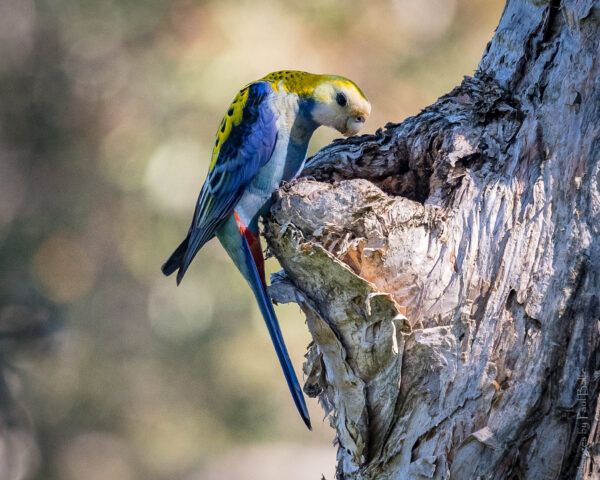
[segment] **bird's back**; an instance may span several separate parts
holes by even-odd
[[[235,97],[218,129],[209,167],[209,172],[199,195],[190,229],[186,238],[162,267],[163,273],[167,276],[179,268],[178,281],[180,281],[197,251],[214,236],[217,229],[232,213],[245,189],[259,170],[271,157],[276,142],[277,134],[276,116],[269,104],[269,97],[273,92],[272,87],[267,82],[257,81],[243,88]]]

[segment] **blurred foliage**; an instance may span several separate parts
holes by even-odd
[[[0,478],[88,480],[260,478],[318,478],[321,471],[331,478],[335,459],[332,434],[314,400],[310,401],[315,432],[306,432],[295,410],[251,293],[216,241],[200,252],[181,287],[161,276],[159,267],[185,234],[205,173],[215,130],[234,93],[246,83],[280,68],[342,74],[356,81],[372,100],[374,113],[367,123],[367,132],[414,114],[473,72],[499,18],[503,2],[467,0],[294,0],[288,1],[22,0],[0,2],[0,396]],[[298,372],[309,337],[298,308],[276,307]],[[331,131],[318,131],[311,147],[312,153],[336,136]]]

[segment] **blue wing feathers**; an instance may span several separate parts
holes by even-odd
[[[246,188],[260,169],[270,159],[276,142],[277,134],[276,117],[268,103],[268,98],[272,91],[271,86],[264,82],[257,82],[249,86],[248,98],[243,108],[242,119],[239,124],[233,126],[227,138],[222,145],[214,169],[208,174],[199,196],[192,223],[186,239],[163,265],[162,270],[165,275],[169,275],[178,269],[177,282],[179,283],[197,252],[207,242],[215,236],[215,231],[232,213]]]
[[[289,356],[272,303],[267,293],[253,258],[249,244],[245,236],[241,235],[245,259],[250,276],[249,282],[251,286],[264,319],[283,371],[290,391],[297,409],[307,427],[312,429],[309,415],[301,388]]]

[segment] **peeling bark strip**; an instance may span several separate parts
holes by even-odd
[[[333,142],[312,159],[302,179],[284,188],[264,225],[269,245],[285,271],[273,277],[272,295],[277,301],[297,301],[304,309],[313,339],[307,356],[305,392],[318,397],[337,432],[339,479],[600,479],[599,408],[600,350],[600,1],[508,1],[496,34],[484,54],[476,74],[416,116],[371,135]]]

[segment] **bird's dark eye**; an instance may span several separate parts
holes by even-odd
[[[342,107],[346,106],[347,102],[346,96],[342,92],[338,92],[336,96],[336,101],[338,105]]]

